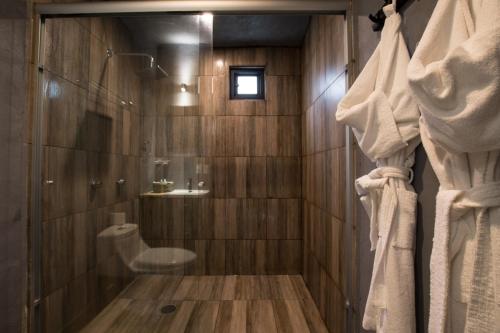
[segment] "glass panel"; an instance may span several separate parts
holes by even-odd
[[[106,331],[97,315],[126,299],[158,299],[163,289],[180,281],[181,275],[198,273],[200,257],[196,223],[212,204],[206,200],[211,196],[211,160],[208,156],[209,143],[214,133],[206,130],[215,126],[215,120],[207,115],[207,105],[199,102],[211,95],[212,35],[212,17],[208,15],[165,15],[159,16],[52,18],[46,20],[43,104],[43,151],[44,159],[42,304],[50,309],[42,312],[43,332],[76,331],[86,326],[88,331]],[[145,295],[137,287],[157,283],[154,295]],[[74,304],[61,316],[55,305]],[[161,295],[162,304],[173,303],[172,295]],[[143,308],[127,308],[130,315]]]
[[[238,76],[237,79],[237,94],[242,95],[256,95],[258,91],[257,86],[258,79],[257,76]]]

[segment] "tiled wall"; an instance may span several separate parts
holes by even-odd
[[[92,318],[128,284],[132,277],[120,260],[117,253],[99,239],[98,234],[110,224],[109,212],[126,211],[128,222],[137,223],[137,205],[139,170],[139,149],[140,119],[138,105],[141,83],[135,72],[137,66],[130,58],[106,57],[106,49],[111,48],[117,51],[131,51],[131,46],[126,29],[117,19],[107,18],[59,18],[46,20],[46,42],[44,67],[43,176],[43,213],[42,312],[44,332],[73,331],[81,327]],[[92,180],[103,183],[99,188],[90,186]],[[116,185],[118,179],[126,179],[125,185]]]
[[[343,332],[344,308],[342,293],[342,231],[344,227],[345,203],[345,127],[335,122],[335,114],[338,102],[345,92],[345,60],[344,36],[345,22],[343,16],[314,16],[312,20],[304,43],[302,57],[303,93],[302,113],[303,207],[304,235],[304,279],[330,332]]]
[[[27,232],[27,201],[28,181],[26,176],[29,170],[28,159],[30,148],[26,130],[27,116],[27,106],[26,95],[28,78],[27,71],[29,67],[27,63],[26,40],[26,2],[21,0],[3,0],[0,7],[0,158],[2,162],[0,166],[0,286],[1,290],[0,305],[0,332],[20,332],[24,324],[27,289],[27,264],[28,243],[26,238]]]
[[[197,253],[198,257],[194,265],[188,268],[187,274],[296,274],[302,272],[301,171],[300,150],[301,81],[300,48],[237,48],[215,50],[209,62],[201,56],[199,108],[171,108],[160,99],[156,105],[155,126],[149,132],[153,132],[155,159],[170,160],[168,178],[176,180],[177,188],[184,188],[189,177],[193,179],[194,189],[199,181],[205,181],[210,193],[204,198],[142,199],[141,228],[143,237],[153,246],[172,244],[188,248]],[[229,85],[229,69],[231,65],[266,66],[266,100],[232,100],[228,99]],[[161,99],[169,89],[165,82],[157,81],[156,96]]]

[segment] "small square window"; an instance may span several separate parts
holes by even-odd
[[[264,67],[230,67],[230,99],[264,99]]]

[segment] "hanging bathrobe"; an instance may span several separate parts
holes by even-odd
[[[500,332],[500,115],[500,0],[439,0],[422,38],[408,68],[409,83],[422,115],[420,123],[422,141],[440,183],[440,188],[437,198],[435,229],[431,259],[431,302],[429,328],[430,333],[453,332]]]
[[[377,169],[356,180],[356,189],[370,218],[370,238],[375,257],[371,283],[363,320],[363,327],[381,332],[402,333],[415,333],[414,281],[414,244],[416,195],[411,185],[414,150],[419,143],[419,113],[417,105],[412,99],[407,83],[406,75],[409,56],[401,31],[401,18],[392,4],[382,8],[387,16],[378,47],[353,85],[339,104],[336,116],[338,121],[351,126],[360,147],[366,156],[377,163]]]

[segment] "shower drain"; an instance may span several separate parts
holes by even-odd
[[[161,312],[164,314],[169,314],[175,312],[176,308],[176,306],[171,304],[164,306],[161,308]]]

